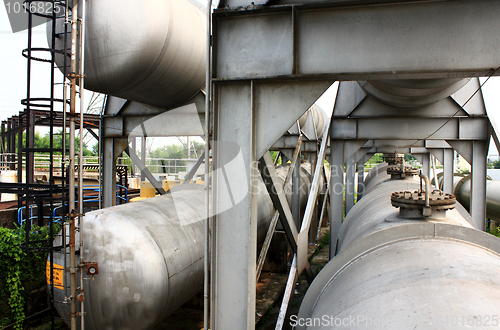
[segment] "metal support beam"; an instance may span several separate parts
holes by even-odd
[[[330,148],[331,152],[330,157],[330,183],[329,187],[330,193],[330,246],[330,260],[336,255],[337,244],[340,228],[343,218],[343,191],[344,185],[343,181],[344,169],[344,165],[343,158],[344,150],[342,141],[332,139],[330,143]]]
[[[443,186],[442,190],[446,193],[453,194],[453,190],[454,186],[453,182],[454,166],[454,150],[450,148],[446,149],[444,149],[443,154],[444,154],[443,175]]]
[[[430,178],[431,176],[431,172],[430,157],[430,153],[426,153],[422,154],[422,173]]]
[[[279,211],[276,210],[273,216],[271,223],[269,227],[258,259],[256,273],[256,279],[258,283],[263,265],[273,236],[275,231],[275,228],[279,219]],[[291,181],[292,177],[293,169],[298,159],[302,142],[302,138],[303,137],[299,136],[296,148],[293,155],[290,166],[287,173],[282,187],[283,191],[287,191]]]
[[[182,184],[185,184],[189,183],[194,176],[198,169],[200,165],[204,162],[205,158],[205,151],[203,151],[201,155],[200,155],[195,163],[187,175],[186,175]]]
[[[210,329],[232,329],[237,325],[239,329],[255,329],[256,263],[257,239],[257,185],[252,183],[258,176],[256,149],[256,136],[254,92],[254,84],[252,82],[227,86],[214,86],[214,95],[218,95],[214,105],[214,140],[233,145],[235,150],[214,146],[213,196],[215,216],[212,236],[213,244],[211,255],[212,260],[211,305],[212,315]],[[238,179],[231,176],[227,168],[236,157],[242,158],[243,168],[236,169],[244,174],[244,178]],[[234,204],[232,196],[239,191],[244,191],[245,195],[238,204]],[[225,204],[232,205],[229,209]]]
[[[475,224],[475,227],[480,230],[485,230],[486,211],[486,166],[488,143],[484,141],[474,141],[472,153],[473,155],[473,160],[471,166],[471,189],[470,214]]]
[[[357,191],[357,197],[356,202],[357,202],[362,198],[364,191],[365,187],[364,186],[364,165],[368,159],[366,155],[362,157],[362,158],[357,164],[357,174],[358,178]]]
[[[102,170],[103,174],[102,183],[103,188],[102,195],[102,207],[104,208],[112,206],[116,204],[116,198],[113,196],[116,196],[116,169],[113,144],[114,138],[103,138],[102,145],[103,150],[102,157]]]
[[[487,117],[445,118],[440,118],[430,117],[426,118],[416,117],[391,117],[387,118],[336,118],[333,124],[332,133],[334,139],[384,139],[389,140],[393,139],[406,140],[417,139],[430,140],[457,140],[461,139],[470,140],[485,140],[490,137],[487,134],[489,123]],[[420,128],[417,130],[413,129],[416,127]],[[390,131],[386,127],[391,127]]]
[[[214,157],[215,169],[213,177],[214,187],[214,228],[212,232],[213,241],[211,253],[212,266],[211,299],[211,329],[231,329],[236,323],[240,329],[253,329],[255,325],[255,286],[257,218],[257,185],[254,180],[259,175],[257,161],[299,118],[320,96],[334,81],[322,80],[302,82],[256,82],[252,80],[235,82],[214,81],[214,98],[213,102],[214,122],[214,140],[219,142],[214,149]],[[213,48],[215,63],[224,60],[217,56],[218,50]],[[235,158],[242,160],[238,168],[233,168]],[[224,174],[228,165],[233,172]],[[221,144],[229,144],[235,147],[221,147]],[[237,194],[240,198],[228,198]]]
[[[147,169],[143,159],[139,159],[135,153],[131,152],[128,146],[127,147],[124,151],[128,154],[133,164],[134,164],[139,167],[139,168],[141,172],[141,176],[144,175],[150,182],[157,191],[162,195],[166,193],[164,189],[162,187],[161,183],[157,181],[148,169]]]
[[[279,212],[281,221],[291,246],[293,253],[297,253],[298,237],[297,225],[295,224],[295,220],[289,206],[283,189],[276,183],[279,182],[270,153],[266,152],[263,157],[259,161],[259,167],[260,173],[273,203],[275,209]],[[296,164],[300,162],[297,160]],[[296,221],[299,222],[300,218]]]
[[[145,181],[146,175],[145,171],[142,170],[145,169],[146,153],[146,145],[147,147],[146,141],[147,137],[146,136],[142,136],[144,137],[141,137],[141,161],[136,164],[139,168],[141,173],[141,182],[144,181]],[[144,165],[142,168],[140,167],[139,163],[143,163]],[[129,155],[131,158],[132,160],[132,157],[129,153]]]
[[[354,198],[355,176],[355,165],[354,156],[353,156],[348,159],[348,160],[346,164],[346,177],[345,200],[345,214],[347,215],[348,213],[354,205]]]
[[[497,55],[500,38],[497,32],[500,28],[500,3],[493,0],[457,1],[382,1],[370,1],[367,6],[365,1],[318,1],[314,4],[307,3],[277,6],[251,6],[244,11],[240,8],[216,11],[214,19],[215,76],[220,80],[239,79],[256,79],[269,77],[284,78],[307,78],[330,75],[337,80],[367,80],[393,78],[422,78],[487,76],[492,68],[498,67]],[[468,19],[456,19],[464,16]]]
[[[131,151],[132,153],[136,153],[137,147],[137,142],[135,137],[133,137],[132,140],[131,147]],[[135,179],[136,168],[135,164],[132,163],[131,170],[131,174]]]
[[[121,153],[128,147],[128,141],[124,138],[103,138],[102,142],[103,148],[102,160],[103,176],[102,183],[103,187],[102,198],[102,207],[104,208],[116,205],[116,160]]]
[[[300,201],[299,203],[300,197],[300,178],[301,166],[300,161],[295,163],[293,170],[292,185],[292,203],[291,207],[292,215],[297,229],[300,227]],[[300,158],[300,153],[299,156]]]

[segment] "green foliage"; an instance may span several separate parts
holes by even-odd
[[[500,159],[495,161],[494,161],[490,163],[490,166],[492,166],[492,168],[496,169],[500,169]]]
[[[187,149],[180,145],[174,144],[169,145],[163,146],[154,150],[150,153],[150,157],[152,158],[175,159],[182,159],[187,157]]]
[[[383,154],[379,153],[378,153],[374,155],[369,159],[371,160],[368,160],[367,164],[378,164],[383,162]]]
[[[500,238],[500,227],[497,227],[492,230],[488,230],[487,232],[489,232],[491,234]]]
[[[23,321],[25,317],[25,304],[31,291],[42,288],[46,283],[45,270],[48,253],[47,251],[25,251],[20,248],[21,244],[25,242],[25,233],[24,228],[9,229],[0,227],[0,327],[15,323],[14,330],[23,329]],[[48,240],[49,236],[49,227],[34,227],[30,234],[30,241]],[[61,224],[54,224],[53,233],[58,233],[61,228]],[[48,242],[41,242],[34,245],[39,247],[48,246]]]
[[[5,288],[1,294],[2,298],[7,297],[7,306],[3,306],[2,310],[6,308],[10,309],[10,315],[6,317],[2,315],[1,323],[0,325],[4,326],[10,322],[15,323],[14,329],[19,330],[23,329],[23,321],[25,316],[24,311],[24,300],[22,295],[23,287],[21,281],[20,263],[23,255],[23,252],[20,247],[20,237],[12,230],[5,228],[0,228],[0,267],[1,285]],[[4,299],[2,299],[3,304]]]
[[[39,132],[35,132],[34,140],[34,144],[35,148],[50,148],[50,134],[48,133],[42,136]],[[53,134],[53,148],[62,149],[62,131],[57,131],[59,132]],[[84,144],[83,149],[83,156],[93,156],[97,155],[97,151],[88,149],[86,144]],[[75,150],[77,153],[79,152],[80,140],[78,136],[75,139]],[[69,137],[70,136],[66,135],[66,149],[70,148],[69,147]],[[23,136],[23,146],[26,146],[26,134],[24,131]],[[56,152],[53,154],[61,154],[61,152]],[[17,145],[17,137],[16,139],[16,147]]]
[[[404,157],[405,161],[408,162],[416,160],[416,158],[411,154],[405,154]]]
[[[91,151],[94,155],[98,155],[99,153],[99,144],[97,141],[93,146],[92,144]]]
[[[276,158],[279,156],[279,152],[277,151],[270,151],[271,156],[273,160],[273,162],[276,162]],[[281,164],[281,159],[279,159],[277,165]]]
[[[160,147],[150,152],[149,157],[153,158],[172,159],[182,159],[187,158],[187,145],[172,144],[164,146]],[[192,140],[193,145],[197,155],[200,155],[203,151],[205,144],[196,140]]]

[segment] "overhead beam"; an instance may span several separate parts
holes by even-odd
[[[333,121],[332,132],[334,139],[397,139],[401,140],[406,139],[439,140],[455,140],[459,139],[470,140],[486,140],[488,137],[488,119],[484,117],[474,118],[420,118],[412,117],[396,118],[337,118]]]
[[[226,80],[272,78],[280,79],[326,77],[330,76],[336,80],[361,80],[395,78],[426,78],[488,76],[498,65],[497,55],[500,49],[500,20],[500,2],[493,0],[479,0],[437,1],[379,1],[380,5],[372,5],[378,1],[370,1],[368,6],[361,1],[336,1],[277,6],[251,6],[244,11],[238,9],[216,11],[214,17],[214,49],[215,65],[214,72],[216,80]]]

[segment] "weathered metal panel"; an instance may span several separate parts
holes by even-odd
[[[231,79],[245,77],[252,79],[272,75],[292,75],[293,30],[292,25],[292,19],[290,13],[283,14],[257,15],[226,19],[219,19],[217,22],[215,62],[215,73],[216,78]]]
[[[498,16],[500,12],[500,2],[489,0],[480,1],[436,1],[374,6],[356,6],[352,7],[299,11],[297,22],[298,36],[298,66],[300,74],[397,72],[416,72],[466,70],[487,70],[498,67],[498,60],[496,54],[500,51],[498,31],[500,27]]]

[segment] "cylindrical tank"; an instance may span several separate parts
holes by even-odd
[[[364,188],[363,195],[367,193],[371,190],[371,188],[377,185],[382,182],[390,179],[390,175],[386,172],[389,165],[385,162],[378,164],[369,171],[365,178],[363,182]]]
[[[469,79],[451,78],[446,79],[413,79],[391,80],[369,81],[358,81],[359,85],[366,93],[379,102],[395,109],[406,110],[418,109],[435,103],[447,97],[460,89],[469,82]]]
[[[203,247],[205,208],[205,191],[203,186],[194,184],[173,187],[169,194],[136,202],[103,209],[87,213],[84,219],[83,246],[83,259],[88,262],[97,262],[99,274],[92,279],[84,281],[86,329],[149,329],[162,320],[201,290],[203,285]],[[258,210],[258,241],[263,242],[274,211],[272,202],[262,181],[257,180],[259,185],[257,198]],[[300,203],[305,205],[311,182],[308,175],[310,164],[304,163],[302,167]],[[55,301],[64,301],[63,286],[55,284]],[[64,255],[58,252],[55,256],[55,268],[62,268],[64,263]],[[69,306],[57,303],[56,308],[61,316],[69,313]],[[279,180],[283,181],[289,166],[285,165],[277,169]],[[286,197],[291,203],[291,192],[286,190]],[[60,238],[55,244],[60,244]]]
[[[500,181],[487,180],[486,187],[486,217],[489,219],[499,221],[500,219]],[[458,203],[459,201],[468,211],[470,208],[470,198],[471,176],[467,175],[462,177],[455,175],[454,179],[459,181],[455,183],[454,190]]]
[[[455,210],[446,211],[446,218],[440,206],[434,206],[431,217],[407,216],[411,213],[399,212],[391,204],[391,199],[400,196],[412,196],[410,192],[419,189],[420,182],[407,178],[403,180],[388,180],[377,185],[356,204],[343,222],[339,237],[339,254],[332,259],[318,275],[310,287],[304,299],[297,317],[290,319],[300,329],[373,329],[444,329],[457,327],[484,326],[484,316],[496,315],[496,307],[500,302],[500,239],[475,229]],[[436,192],[435,205],[441,205],[450,197]],[[473,320],[469,325],[467,321],[470,315]],[[457,321],[463,317],[464,323]],[[421,199],[417,193],[414,198]]]
[[[95,0],[86,2],[85,88],[90,90],[160,107],[171,107],[187,101],[198,93],[205,85],[205,17],[202,11],[186,0],[150,0],[146,1],[120,0]],[[64,18],[57,21],[57,32],[64,32]],[[57,48],[63,49],[63,38],[60,34],[57,40]],[[63,66],[63,56],[56,56],[58,66]],[[51,33],[51,24],[47,24],[49,36]],[[72,39],[68,37],[68,46]]]
[[[308,116],[312,116],[312,119],[316,129],[316,133],[318,138],[321,138],[323,135],[326,122],[328,119],[325,113],[317,104],[313,104],[299,119],[299,123],[300,127],[304,126],[308,117]]]

